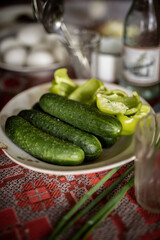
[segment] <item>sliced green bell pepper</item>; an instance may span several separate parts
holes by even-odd
[[[141,100],[140,102],[139,95],[135,92],[134,91],[132,96],[129,96],[124,92],[120,90],[113,90],[111,91],[101,91],[97,93],[97,106],[99,110],[105,113],[113,114],[114,115],[121,114],[128,115],[132,115],[136,113],[139,109],[141,105]]]
[[[150,111],[150,106],[148,105],[141,105],[140,109],[136,112],[137,113],[131,116],[126,116],[122,114],[118,114],[117,117],[120,122],[121,122],[122,126],[121,136],[122,135],[132,135],[134,133],[136,125],[141,118],[147,115]]]
[[[70,99],[81,102],[82,103],[89,104],[91,105],[96,99],[94,97],[97,91],[102,89],[105,90],[107,90],[106,89],[103,83],[100,81],[94,78],[88,80],[73,91],[68,97]]]
[[[61,68],[57,70],[56,70],[54,74],[54,80],[52,81],[52,85],[50,89],[51,94],[52,93],[59,94],[59,95],[66,96],[66,97],[73,91],[78,87],[78,85],[72,81],[72,79],[68,76],[67,69],[65,68]]]

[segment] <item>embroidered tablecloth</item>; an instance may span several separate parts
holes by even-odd
[[[0,240],[37,240],[46,239],[54,229],[60,220],[76,203],[82,196],[102,178],[105,176],[108,171],[104,171],[90,174],[74,175],[57,175],[59,176],[35,172],[18,165],[7,157],[0,149]],[[116,209],[94,230],[88,238],[88,240],[160,240],[160,214],[152,214],[142,208],[137,204],[134,191],[134,186],[127,193]],[[113,193],[107,197],[95,208],[88,214],[76,223],[64,234],[59,239],[69,240],[83,225],[89,217],[96,213],[99,208],[103,206],[106,201],[112,196]],[[132,162],[121,167],[119,171],[114,174],[112,178],[107,181],[89,200],[90,202],[111,184],[132,164]],[[1,108],[8,100],[11,96],[1,92],[0,99]],[[127,180],[127,178],[113,191],[117,192],[124,184]],[[16,79],[15,81],[11,83],[16,84]]]

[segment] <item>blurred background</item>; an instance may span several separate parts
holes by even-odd
[[[123,21],[126,13],[131,3],[131,0],[80,0],[82,1],[76,0],[64,0],[65,8],[65,12],[64,19],[69,23],[80,26],[88,28],[94,27],[102,24],[109,20],[119,20]],[[18,4],[20,9],[20,5],[31,5],[31,0],[5,0],[7,1],[2,1],[0,2],[0,6],[1,8],[10,7]],[[19,18],[15,20],[21,19],[19,20],[25,20],[25,17],[28,17],[28,12],[27,10],[26,15],[23,15],[24,11],[24,9],[23,8],[22,14]],[[4,23],[5,19],[4,15],[3,14],[0,18],[0,24]],[[15,14],[18,13],[18,8],[17,11],[14,8]],[[7,16],[5,17],[10,19],[11,17],[12,16]],[[10,13],[13,17],[13,12],[12,10],[12,15],[10,11]]]
[[[52,81],[54,72],[58,67],[67,67],[70,76],[76,78],[76,76],[70,62],[70,57],[64,46],[56,36],[51,34],[50,36],[46,33],[41,25],[37,27],[37,20],[34,18],[33,13],[31,0],[6,0],[4,1],[0,1],[0,95],[4,100],[4,102],[19,92],[34,85],[40,84],[44,82]],[[90,29],[96,31],[101,36],[101,42],[98,54],[102,67],[99,71],[97,76],[100,80],[108,82],[117,82],[121,65],[122,38],[123,32],[123,24],[125,16],[131,4],[131,0],[64,0],[64,21],[66,25],[75,27],[79,29]],[[103,64],[103,63],[107,66],[110,66],[106,69]]]

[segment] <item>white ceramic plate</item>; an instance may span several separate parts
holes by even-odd
[[[78,166],[61,166],[48,163],[39,160],[28,154],[15,145],[6,135],[4,129],[5,123],[7,118],[12,115],[16,115],[21,110],[25,109],[29,109],[39,100],[40,96],[49,90],[51,83],[46,83],[48,84],[43,84],[32,88],[25,91],[19,94],[9,101],[2,110],[0,114],[0,142],[4,143],[9,147],[4,152],[8,157],[18,164],[22,166],[32,170],[49,174],[65,175],[74,174],[83,174],[88,173],[97,172],[109,169],[122,165],[131,161],[135,159],[134,153],[133,140],[133,136],[123,136],[117,141],[115,145],[108,149],[103,150],[101,156],[96,160],[92,162],[88,163],[84,163]],[[129,95],[131,92],[117,85],[113,84],[106,84],[107,89],[120,89],[127,92]],[[76,80],[77,84],[81,84],[85,81],[80,80]],[[142,98],[143,103],[148,104],[143,100]]]

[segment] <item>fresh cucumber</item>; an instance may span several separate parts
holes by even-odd
[[[107,137],[115,138],[115,137],[119,136],[122,128],[121,124],[117,118],[108,114],[104,114],[99,111],[98,110],[87,105],[73,100],[68,99],[65,97],[55,94],[49,93],[45,93],[47,94],[42,95],[39,102],[40,103],[40,107],[46,112],[80,129],[98,136],[106,138]]]
[[[102,137],[97,137],[99,141],[100,141],[103,148],[108,148],[112,146],[116,143],[117,139],[117,137],[113,138],[109,137],[104,138]]]
[[[102,148],[100,143],[98,139],[94,136],[88,133],[74,127],[54,117],[43,112],[39,111],[32,109],[34,110],[22,110],[19,114],[19,116],[23,117],[24,119],[28,121],[36,127],[49,134],[59,138],[73,143],[78,146],[82,148],[85,154],[85,159],[90,160],[95,159],[99,157],[102,151]]]
[[[82,163],[84,159],[84,153],[82,149],[77,146],[63,140],[61,140],[50,135],[46,133],[45,133],[32,125],[24,119],[19,116],[12,116],[7,119],[5,126],[5,129],[6,133],[11,140],[17,145],[24,150],[35,157],[43,160],[50,163],[62,165],[78,165]]]

